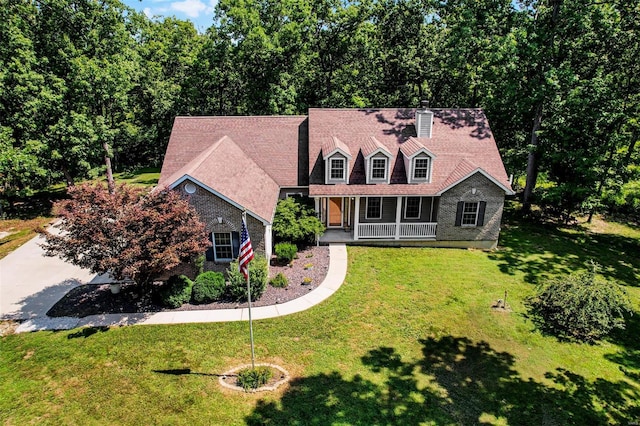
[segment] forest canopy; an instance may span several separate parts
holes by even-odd
[[[514,2],[510,0],[358,0],[219,0],[210,28],[202,35],[196,31],[192,23],[169,17],[152,20],[114,0],[0,0],[0,199],[4,202],[62,181],[70,185],[94,171],[160,165],[175,115],[305,114],[309,107],[412,107],[425,98],[433,107],[481,107],[487,113],[507,169],[523,192],[525,212],[535,202],[564,219],[576,212],[610,211],[637,214],[640,209],[639,101],[640,85],[640,9],[637,3],[622,0],[583,2],[556,0]]]

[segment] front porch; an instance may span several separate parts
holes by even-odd
[[[437,223],[383,223],[373,224],[370,223],[366,224],[359,224],[357,234],[349,228],[340,229],[330,228],[326,230],[319,240],[321,244],[336,243],[346,243],[354,241],[371,240],[435,240],[436,236]]]
[[[436,239],[437,223],[437,197],[430,197],[385,196],[380,197],[316,197],[316,210],[327,229],[325,233],[320,239],[320,243],[346,243],[360,241],[432,241]]]
[[[435,240],[436,236],[437,223],[380,223],[374,224],[369,223],[358,225],[358,234],[349,228],[340,229],[330,228],[326,230],[319,240],[320,244],[339,243],[347,243],[356,241],[393,240],[410,240],[414,241],[421,240]]]

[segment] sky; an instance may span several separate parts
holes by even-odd
[[[122,0],[124,4],[136,10],[143,12],[150,18],[157,16],[169,17],[174,16],[179,19],[186,20],[191,20],[198,31],[202,33],[212,25],[214,9],[218,0]]]

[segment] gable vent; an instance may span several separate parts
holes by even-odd
[[[420,106],[416,111],[416,125],[417,137],[421,138],[423,137],[428,138],[432,138],[433,111],[428,110],[428,101],[421,101]]]

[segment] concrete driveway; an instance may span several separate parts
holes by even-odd
[[[44,240],[41,236],[37,236],[14,251],[0,261],[0,319],[26,320],[45,316],[47,311],[70,290],[77,286],[92,281],[97,275],[68,263],[56,257],[46,257],[40,245]]]

